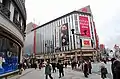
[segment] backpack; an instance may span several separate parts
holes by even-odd
[[[101,68],[101,73],[106,74],[108,74],[107,68]]]

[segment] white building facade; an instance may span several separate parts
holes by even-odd
[[[40,39],[39,40],[39,47],[37,47],[39,50],[38,54],[44,55],[48,55],[44,58],[48,58],[49,54],[54,54],[54,58],[58,53],[58,56],[65,57],[65,56],[69,58],[69,57],[73,56],[74,58],[76,54],[78,59],[82,54],[82,56],[86,56],[93,57],[96,53],[97,45],[98,45],[96,41],[97,40],[95,36],[95,25],[94,23],[92,14],[90,13],[78,11],[74,11],[67,14],[55,19],[40,26],[35,29],[33,29],[37,31],[36,34],[38,35],[36,40]],[[72,29],[74,29],[74,34],[72,34]],[[74,53],[77,52],[77,54]],[[37,43],[38,45],[38,42]]]

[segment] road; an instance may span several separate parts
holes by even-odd
[[[64,71],[65,75],[65,76],[60,79],[100,79],[100,72],[99,71],[100,63],[93,63],[92,66],[93,66],[92,69],[92,73],[93,74],[89,75],[89,78],[85,78],[82,72],[77,70],[72,70],[70,66],[69,67],[64,69],[65,73]],[[24,71],[22,75],[14,77],[15,78],[10,78],[13,79],[45,79],[45,77],[44,70],[45,72],[44,68],[40,70],[38,69],[34,70],[36,69],[28,69]],[[106,65],[108,72],[107,78],[108,77],[107,79],[112,79],[111,68],[111,64],[109,61]],[[53,78],[55,79],[59,79],[58,76],[59,78],[58,74],[58,70],[56,73],[52,73]]]
[[[56,73],[52,73],[53,79],[100,79],[100,75],[97,74],[94,74],[94,73],[93,74],[89,75],[89,78],[85,78],[82,72],[73,70],[70,67],[63,70],[65,71],[65,76],[61,78],[57,78],[60,77],[58,76],[58,71]],[[29,69],[29,70],[26,70],[26,73],[23,74],[22,76],[19,76],[14,78],[11,78],[11,79],[45,79],[44,68],[40,70],[38,68],[36,71],[35,69]],[[25,71],[24,72],[25,72]]]
[[[93,73],[100,74],[100,63],[94,63],[93,65],[92,63],[92,68],[93,66],[92,71]],[[110,79],[112,79],[111,64],[111,62],[107,62],[106,67],[108,71],[107,77]]]

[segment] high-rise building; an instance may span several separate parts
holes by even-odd
[[[36,33],[36,31],[31,32],[31,30],[37,27],[38,25],[35,24],[31,22],[27,24],[26,27],[26,36],[24,44],[24,55],[33,55],[34,53],[34,51],[39,52],[38,49],[39,51],[39,47],[40,43],[39,45],[40,38],[38,33]],[[35,46],[35,47],[34,48],[34,46]]]
[[[18,64],[22,61],[22,56],[24,44],[25,35],[24,34],[26,27],[26,14],[25,3],[24,5],[25,0],[0,0],[0,76],[1,76],[7,73],[7,74],[15,72],[18,68]]]

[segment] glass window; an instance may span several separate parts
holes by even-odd
[[[78,26],[78,21],[75,21],[75,25]]]
[[[69,23],[70,21],[70,15],[69,17]]]
[[[77,20],[77,14],[75,14],[74,19]]]
[[[3,74],[14,71],[18,69],[18,65],[20,54],[20,47],[15,43],[9,39],[6,38],[1,36],[0,39],[0,74]]]

